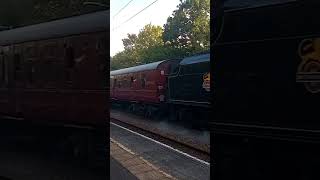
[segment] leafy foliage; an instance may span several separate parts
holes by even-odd
[[[182,1],[182,0],[178,7],[173,13],[167,20],[167,22],[164,26],[164,32],[163,39],[166,44],[179,49],[185,49],[190,53],[195,53],[204,51],[209,49],[210,45],[210,0],[192,0]]]
[[[171,16],[167,20],[167,22],[163,28],[149,24],[144,27],[138,34],[128,34],[127,38],[123,39],[124,51],[116,54],[111,61],[111,70],[114,70],[148,63],[166,59],[176,58],[180,58],[209,50],[210,46],[210,0],[181,0],[181,2]]]
[[[164,44],[162,38],[163,31],[162,27],[149,24],[147,24],[139,33],[138,35],[132,34],[127,34],[127,38],[123,39],[124,51],[118,53],[112,58],[111,63],[111,70],[143,64],[152,62],[160,60],[166,58]]]

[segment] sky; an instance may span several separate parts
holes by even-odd
[[[165,23],[167,19],[177,7],[181,0],[159,0],[142,12],[126,23],[123,23],[144,8],[156,0],[132,0],[132,2],[118,14],[119,10],[127,4],[131,0],[110,0],[110,24],[111,22],[110,31],[110,55],[113,56],[117,53],[123,50],[122,39],[126,38],[128,33],[133,34],[131,33],[138,34],[141,29],[147,24],[151,23],[153,25],[160,25],[162,28]]]

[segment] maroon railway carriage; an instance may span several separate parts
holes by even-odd
[[[109,37],[107,33],[109,28],[109,11],[106,10],[34,25],[4,31],[0,31],[0,135],[21,134],[32,138],[55,154],[60,154],[83,159],[86,164],[91,164],[95,166],[99,163],[105,171],[108,157],[105,151],[106,147],[106,129],[108,125],[108,101],[109,97],[107,84],[109,80],[106,76],[109,69],[107,59],[107,53]]]
[[[126,102],[130,103],[133,108],[141,105],[145,108],[152,108],[159,105],[166,100],[167,77],[178,64],[179,60],[164,60],[156,62],[138,66],[128,68],[112,71],[110,73],[110,95],[112,101],[122,102]]]
[[[109,10],[92,13],[63,19],[4,31],[0,31],[0,115],[23,118],[25,120],[32,120],[66,124],[83,124],[94,125],[103,123],[106,124],[108,95],[105,74],[109,64],[106,60],[107,38],[107,29],[109,25]]]

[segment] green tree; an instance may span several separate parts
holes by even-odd
[[[160,60],[160,59],[164,58],[164,55],[161,48],[163,47],[163,42],[162,37],[163,31],[162,27],[149,24],[147,24],[139,33],[137,37],[135,45],[135,49],[137,53],[138,63],[143,63],[143,64],[152,62]]]
[[[123,39],[124,50],[113,57],[111,61],[111,68],[112,70],[149,63],[161,60],[175,58],[182,58],[197,53],[208,51],[210,47],[210,0],[181,0],[181,2],[171,16],[167,20],[167,22],[163,28],[149,24],[144,27],[139,33],[138,35],[134,34],[128,34],[127,38]]]
[[[179,49],[187,53],[197,53],[208,50],[210,47],[210,0],[181,0],[181,2],[171,16],[167,20],[167,22],[164,27],[163,39],[166,45]]]
[[[127,34],[128,37],[124,39],[122,39],[122,40],[124,47],[125,50],[131,50],[135,49],[135,45],[137,40],[137,35],[135,34]]]
[[[163,30],[161,26],[156,26],[148,24],[137,34],[139,35],[133,34],[128,34],[127,37],[123,39],[124,51],[118,53],[112,58],[111,65],[111,69],[113,70],[118,68],[122,68],[144,64],[161,60],[167,58],[167,51],[164,47],[163,39],[162,34],[163,36]]]

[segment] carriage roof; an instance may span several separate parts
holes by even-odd
[[[0,46],[4,46],[14,44],[31,41],[61,37],[85,33],[92,32],[106,31],[109,24],[109,10],[103,10],[105,11],[100,11],[92,13],[61,19],[43,23],[39,24],[31,25],[10,30],[0,31]]]
[[[116,75],[132,73],[137,72],[145,71],[149,70],[153,70],[157,69],[160,64],[168,60],[162,60],[164,61],[160,61],[152,63],[142,65],[126,68],[113,71],[110,72],[110,74],[111,76]]]
[[[187,65],[203,62],[209,62],[210,60],[210,54],[208,53],[209,54],[198,55],[185,58],[180,62],[180,65]]]

